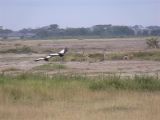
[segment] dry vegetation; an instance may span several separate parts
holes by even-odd
[[[86,76],[78,75],[64,75],[60,74],[51,76],[39,74],[33,74],[26,73],[16,76],[9,76],[1,75],[0,80],[0,118],[4,120],[12,119],[13,120],[29,119],[33,120],[44,119],[52,119],[63,120],[77,119],[84,120],[93,119],[97,120],[102,119],[121,119],[126,120],[131,119],[152,120],[150,119],[158,120],[160,117],[159,113],[160,109],[160,104],[159,102],[160,98],[159,94],[160,84],[160,80],[157,78],[145,76],[143,77],[139,76],[135,76],[133,79],[129,78],[125,80],[114,75],[112,76],[100,76],[91,78]]]
[[[120,120],[159,120],[160,118],[159,111],[160,113],[160,81],[159,77],[160,67],[160,49],[148,48],[146,42],[146,38],[129,38],[121,39],[117,38],[115,39],[79,40],[45,40],[15,41],[0,41],[0,119],[5,120],[54,120],[52,119],[59,120],[113,120],[117,119]],[[43,61],[35,62],[33,60],[38,57],[44,56],[49,53],[54,51],[58,51],[64,47],[68,47],[69,51],[61,62],[61,58],[54,58],[48,63]],[[127,60],[123,58],[127,55]]]
[[[159,105],[160,107],[159,99],[160,101],[159,93],[153,93],[143,92],[143,93],[120,91],[95,92],[90,92],[81,90],[79,96],[75,96],[72,98],[68,100],[65,96],[58,98],[61,100],[47,101],[39,101],[26,103],[22,102],[17,103],[13,102],[8,102],[8,103],[1,101],[0,106],[0,119],[5,120],[37,120],[41,119],[46,120],[53,120],[51,119],[60,120],[76,120],[74,119],[83,120],[107,120],[105,119],[114,120],[116,119],[121,120],[133,120],[137,119],[142,120],[159,120],[160,117],[159,112],[160,110]]]

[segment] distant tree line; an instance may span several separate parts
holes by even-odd
[[[160,36],[160,26],[152,26],[144,27],[140,25],[130,26],[124,26],[110,25],[112,24],[106,25],[93,25],[95,26],[84,28],[86,27],[76,28],[60,28],[59,25],[55,24],[51,24],[51,25],[38,28],[34,29],[30,28],[27,29],[25,28],[18,31],[15,31],[7,29],[0,29],[0,37],[6,38],[7,37],[19,37],[22,39],[29,38],[33,39],[37,39],[58,38],[87,38],[102,38],[119,37],[125,37],[144,36]]]

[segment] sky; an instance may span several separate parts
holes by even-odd
[[[24,28],[35,28],[44,26],[52,24],[58,24],[61,28],[72,27],[90,27],[94,25],[101,24],[124,25],[132,26],[135,25],[144,25],[142,26],[159,25],[160,27],[160,0],[0,0],[0,26],[10,29],[14,30],[18,30]]]

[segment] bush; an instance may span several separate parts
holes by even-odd
[[[159,43],[158,38],[151,38],[146,40],[146,45],[147,43],[148,47],[153,48],[159,48],[159,44],[157,43]]]

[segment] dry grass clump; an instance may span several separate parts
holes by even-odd
[[[146,44],[147,44],[149,48],[159,48],[160,47],[159,44],[158,37],[154,37],[146,39]]]
[[[95,61],[104,61],[104,54],[100,53],[95,53],[93,54],[89,54],[88,56],[89,58],[94,60]]]
[[[20,71],[22,70],[14,67],[9,67],[11,68],[2,69],[2,72],[7,72],[16,71]]]

